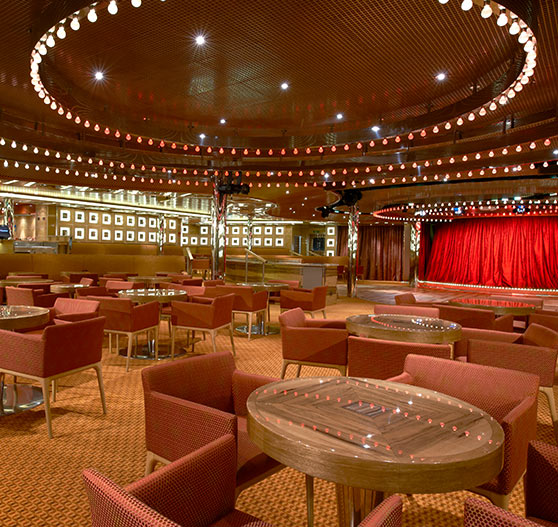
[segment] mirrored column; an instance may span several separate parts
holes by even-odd
[[[211,219],[212,221],[212,279],[224,279],[226,272],[226,217],[227,195],[219,191],[219,182],[217,178],[213,179],[213,195]]]
[[[356,204],[351,206],[349,210],[348,233],[348,255],[347,278],[347,297],[356,297],[357,275],[357,271],[358,257],[357,259],[358,245],[359,209],[358,204]]]

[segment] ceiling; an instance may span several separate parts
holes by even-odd
[[[480,15],[483,1],[475,0],[472,10],[462,11],[460,0],[383,1],[345,0],[302,1],[240,0],[233,5],[225,0],[143,0],[138,8],[126,0],[117,0],[118,13],[108,14],[108,0],[94,3],[96,22],[88,22],[89,3],[82,0],[0,2],[0,17],[4,22],[0,46],[11,51],[0,58],[0,180],[37,181],[37,188],[70,185],[115,191],[122,189],[144,193],[211,194],[214,179],[242,173],[242,181],[251,184],[250,197],[277,205],[264,211],[283,218],[318,219],[316,207],[336,201],[336,191],[355,187],[365,191],[359,207],[369,213],[394,203],[443,200],[448,195],[482,199],[516,193],[524,183],[545,188],[554,185],[558,155],[558,7],[554,0],[503,0],[509,22],[502,27],[496,22],[500,4],[490,3],[494,13],[486,20]],[[526,34],[534,33],[536,57],[529,57],[509,30],[515,14]],[[30,75],[30,61],[42,39],[46,51]],[[69,28],[73,17],[79,19],[80,30]],[[45,41],[52,27],[55,47]],[[194,40],[202,34],[206,42],[201,46]],[[62,25],[66,38],[58,37]],[[379,221],[370,215],[364,221]],[[446,73],[442,82],[435,76]]]

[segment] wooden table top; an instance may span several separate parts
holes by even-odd
[[[447,302],[451,305],[463,307],[492,310],[497,315],[503,315],[510,314],[520,316],[528,315],[534,312],[536,308],[535,305],[519,301],[512,301],[483,298],[473,298],[466,297],[462,298],[455,298]]]
[[[127,290],[122,290],[118,291],[118,296],[121,298],[128,298],[134,302],[141,303],[145,303],[153,301],[157,301],[161,303],[167,303],[176,300],[184,300],[189,296],[187,291],[172,289],[129,289]]]
[[[260,291],[264,291],[273,292],[282,290],[290,288],[288,284],[279,283],[259,282],[239,282],[234,285],[250,287],[256,292]]]
[[[24,306],[16,305],[6,306],[2,305],[0,308],[0,329],[13,330],[39,326],[48,322],[50,318],[50,310],[47,308],[31,306]]]
[[[62,293],[75,291],[77,289],[88,287],[87,285],[75,283],[61,283],[57,284],[53,284],[49,287],[52,293]]]
[[[356,315],[346,318],[347,329],[349,333],[360,336],[379,339],[438,344],[445,344],[455,342],[461,338],[461,326],[456,323],[436,318],[425,317],[414,315],[386,314],[379,314],[375,315]]]
[[[0,287],[12,286],[16,286],[22,284],[33,284],[37,283],[44,284],[51,284],[55,281],[51,279],[44,279],[38,278],[36,279],[32,278],[23,279],[19,280],[20,279],[10,280],[8,279],[4,280],[0,280]]]
[[[483,411],[463,401],[423,388],[385,381],[343,377],[312,377],[278,381],[257,389],[248,398],[248,430],[252,441],[271,457],[306,474],[348,486],[391,492],[416,493],[439,493],[471,488],[489,481],[500,472],[502,466],[504,433],[499,424]]]
[[[162,283],[168,283],[172,282],[173,277],[167,276],[129,276],[126,280],[133,282],[141,282],[153,284]]]

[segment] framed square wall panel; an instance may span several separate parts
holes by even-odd
[[[331,238],[333,239],[327,239],[326,242],[326,246],[329,247],[335,247],[335,239]]]
[[[138,233],[138,242],[145,242],[146,238],[146,233],[142,231],[141,231],[139,232]]]
[[[150,217],[149,220],[149,228],[157,228],[157,219],[153,217]]]
[[[183,246],[187,246],[188,244],[188,240],[189,240],[188,236],[182,236],[181,241],[181,245]]]
[[[331,257],[335,256],[335,255],[334,251],[330,250],[326,251],[326,256]]]
[[[135,231],[126,231],[126,241],[134,241],[135,239]]]
[[[148,239],[150,243],[156,243],[157,239],[156,234],[155,232],[150,232],[148,235]]]
[[[283,226],[279,226],[275,228],[275,233],[280,236],[284,235],[284,228]]]
[[[284,242],[283,238],[279,238],[275,239],[275,246],[278,247],[282,247],[284,246]]]
[[[83,211],[75,211],[75,222],[78,223],[84,223],[85,221],[85,212]]]
[[[170,219],[168,223],[168,228],[171,230],[175,230],[176,228],[176,220],[172,219]]]
[[[102,216],[102,224],[105,225],[111,225],[112,221],[111,218],[111,214],[107,213],[103,213]]]
[[[172,244],[175,244],[176,242],[176,234],[174,233],[170,233],[168,237],[168,242]]]
[[[146,227],[147,223],[146,218],[142,216],[139,216],[138,219],[138,227]]]
[[[240,244],[240,239],[238,237],[235,237],[231,238],[231,245],[234,246],[239,246]]]
[[[254,226],[253,229],[253,234],[256,235],[261,235],[262,233],[262,227],[260,226]]]
[[[330,236],[335,236],[336,232],[336,227],[334,226],[328,226],[327,229],[327,235]]]
[[[85,229],[81,227],[74,229],[74,235],[75,239],[83,240],[85,237]]]
[[[262,244],[262,239],[260,238],[254,238],[253,240],[253,244],[256,248],[256,246],[261,246]]]
[[[129,215],[127,216],[126,217],[126,225],[129,226],[135,226],[135,216],[131,216]]]
[[[198,238],[194,236],[191,236],[190,239],[190,244],[193,245],[198,245]]]
[[[208,244],[208,238],[206,237],[200,237],[200,245],[205,246],[209,245]]]
[[[240,227],[238,226],[233,226],[232,229],[232,233],[233,235],[237,235],[240,234]]]
[[[267,226],[266,225],[264,232],[265,235],[272,235],[273,233],[273,227]]]
[[[182,233],[187,234],[189,231],[189,225],[187,224],[183,224],[182,227]]]
[[[115,230],[114,233],[114,240],[117,241],[123,241],[123,231],[121,230]]]
[[[59,230],[59,236],[71,236],[71,231],[70,227],[60,227]]]
[[[111,231],[108,229],[103,229],[101,235],[101,239],[104,241],[110,241],[111,239]]]
[[[99,219],[99,216],[97,212],[89,212],[88,219],[89,223],[93,224],[97,224]]]
[[[63,222],[69,222],[71,218],[71,214],[70,210],[65,209],[61,209],[60,212],[60,221]]]
[[[124,219],[123,215],[117,214],[114,217],[114,224],[117,225],[123,225],[124,223]]]
[[[265,238],[264,241],[264,246],[269,247],[273,245],[273,239],[271,238]]]
[[[209,234],[209,226],[201,226],[200,229],[200,234]]]
[[[88,239],[91,241],[97,241],[98,239],[98,229],[94,228],[95,229],[91,228],[88,231]]]

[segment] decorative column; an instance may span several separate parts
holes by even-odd
[[[356,203],[349,208],[348,233],[348,255],[347,278],[347,297],[356,297],[357,275],[357,263],[358,239],[359,213],[358,203]]]
[[[410,248],[410,284],[415,288],[418,280],[419,256],[420,247],[421,231],[421,222],[417,222],[411,225]]]
[[[226,272],[226,217],[227,195],[219,191],[219,187],[220,183],[218,177],[213,177],[213,197],[211,217],[212,223],[212,279],[224,279]]]
[[[158,254],[162,254],[164,244],[166,240],[165,232],[166,230],[166,220],[165,216],[161,214],[158,217],[157,243],[158,245]]]
[[[5,198],[2,205],[3,213],[3,224],[8,226],[9,233],[10,239],[14,239],[14,232],[15,228],[14,224],[13,201],[9,198]]]
[[[248,216],[247,225],[247,249],[252,251],[253,247],[253,216]]]

